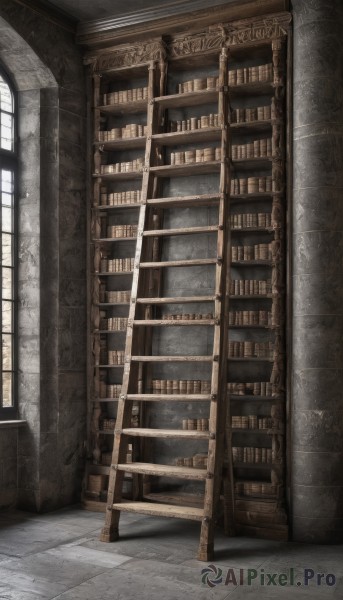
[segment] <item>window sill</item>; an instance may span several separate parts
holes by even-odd
[[[14,428],[18,428],[23,426],[26,425],[27,421],[25,420],[0,420],[0,429]]]

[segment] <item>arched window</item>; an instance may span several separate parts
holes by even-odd
[[[1,199],[0,222],[0,262],[1,288],[1,334],[0,357],[0,410],[1,418],[12,417],[15,412],[15,379],[16,357],[15,339],[16,325],[15,305],[16,285],[16,215],[15,198],[16,170],[17,162],[15,136],[15,96],[6,75],[0,70],[0,187]]]

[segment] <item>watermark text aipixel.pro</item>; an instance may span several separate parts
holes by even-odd
[[[266,572],[264,568],[258,569],[235,569],[231,568],[223,569],[215,565],[211,564],[201,570],[201,581],[203,585],[212,588],[219,585],[232,586],[282,586],[280,587],[289,586],[314,586],[326,586],[331,587],[336,584],[336,576],[332,573],[326,573],[318,572],[314,569],[305,566],[302,570],[297,569],[297,574],[293,566],[281,573],[274,573]]]

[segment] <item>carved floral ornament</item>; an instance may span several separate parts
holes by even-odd
[[[155,40],[119,47],[111,52],[106,53],[95,59],[89,61],[89,63],[93,63],[93,69],[100,72],[119,68],[137,66],[141,64],[145,64],[151,61],[160,61],[166,58],[166,48],[165,43],[161,40]]]
[[[234,46],[242,44],[251,43],[260,41],[271,40],[285,37],[287,34],[287,27],[290,21],[290,15],[287,22],[284,18],[280,21],[277,17],[256,22],[247,27],[241,28],[228,28],[228,33],[226,42],[226,46]]]
[[[243,21],[236,24],[220,24],[209,27],[207,31],[189,35],[176,36],[167,44],[161,39],[120,46],[99,56],[88,56],[84,63],[92,65],[94,72],[100,72],[109,70],[136,66],[154,61],[162,61],[168,57],[172,59],[214,51],[219,51],[223,47],[229,47],[284,38],[287,34],[291,18],[290,14],[286,13],[278,16],[252,21]]]

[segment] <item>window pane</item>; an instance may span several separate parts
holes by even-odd
[[[12,209],[7,207],[3,206],[1,210],[2,214],[2,231],[6,232],[13,233],[12,213]]]
[[[0,110],[9,112],[13,112],[13,96],[8,85],[0,75]]]
[[[13,258],[12,253],[12,235],[3,233],[2,236],[2,265],[5,266],[13,266],[12,263]]]
[[[13,323],[12,319],[13,315],[13,303],[8,301],[2,301],[2,332],[7,333],[12,333],[13,331]]]
[[[2,405],[7,408],[12,406],[13,405],[12,396],[12,380],[13,376],[12,373],[5,372],[4,374],[3,372],[2,389]]]
[[[13,150],[13,117],[5,113],[1,113],[1,148],[11,151]]]
[[[1,197],[2,201],[2,205],[9,206],[10,208],[13,204],[13,195],[8,193],[2,193]]]
[[[13,188],[13,171],[6,170],[2,169],[1,174],[1,191],[4,192],[8,193],[13,194],[14,189]]]
[[[10,300],[13,299],[12,282],[12,269],[8,268],[3,268],[2,271],[2,298]]]
[[[12,335],[7,334],[3,334],[2,337],[2,369],[5,370],[12,370]]]
[[[16,339],[14,335],[16,319],[14,299],[15,295],[14,246],[16,231],[16,224],[14,208],[14,178],[16,171],[16,157],[14,153],[14,136],[15,130],[14,97],[11,88],[0,73],[0,165],[6,165],[7,168],[0,168],[0,272],[2,291],[0,320],[1,318],[1,325],[0,333],[1,337],[0,360],[1,365],[0,382],[0,409],[14,407],[13,392],[15,385],[15,374],[13,370],[13,357]]]

